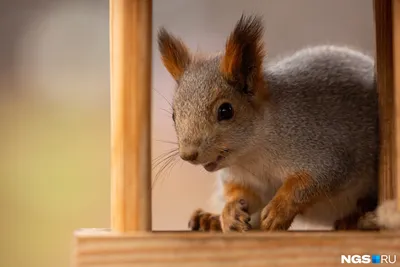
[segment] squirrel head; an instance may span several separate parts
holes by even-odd
[[[262,38],[263,28],[261,18],[256,16],[247,17],[242,15],[226,42],[225,50],[219,54],[207,57],[192,54],[182,40],[174,36],[162,27],[158,33],[158,44],[163,64],[176,82],[176,87],[173,98],[173,118],[179,146],[179,153],[182,159],[195,164],[202,164],[207,171],[215,171],[233,164],[242,156],[251,150],[254,135],[258,128],[257,119],[263,116],[263,102],[268,98],[267,89],[263,75],[263,68],[264,50]]]

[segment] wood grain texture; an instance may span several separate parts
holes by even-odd
[[[397,188],[396,192],[397,198],[397,208],[400,213],[400,0],[394,0],[392,8],[393,20],[393,55],[394,77],[394,94],[395,104],[394,108],[395,112],[395,169],[395,176],[397,179],[392,182],[397,184]]]
[[[121,235],[109,232],[96,230],[84,230],[76,233],[76,246],[74,267],[116,267],[149,266],[155,267],[174,266],[200,266],[211,267],[215,266],[244,267],[264,267],[268,266],[297,267],[343,266],[340,261],[341,255],[385,254],[400,256],[400,232],[307,232],[286,232],[276,233],[249,232],[245,234],[234,233],[230,234],[188,232],[174,233],[157,233],[127,234]],[[400,266],[400,258],[397,263],[390,266]]]
[[[394,91],[393,62],[393,39],[392,32],[393,28],[392,17],[392,0],[374,0],[374,13],[376,37],[376,60],[377,82],[377,88],[379,95],[380,127],[380,135],[381,145],[379,166],[380,170],[379,176],[380,184],[379,182],[380,189],[379,193],[381,202],[389,199],[393,199],[395,195],[395,179],[394,174],[395,170],[394,159],[395,142],[394,121]]]
[[[111,223],[113,230],[122,232],[151,230],[151,159],[150,155],[151,129],[151,59],[152,0],[110,0],[110,50],[111,72],[111,188]]]

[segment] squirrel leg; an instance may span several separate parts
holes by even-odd
[[[194,211],[190,218],[188,227],[193,231],[202,231],[206,232],[213,231],[219,231],[228,232],[232,231],[243,232],[252,229],[251,216],[252,215],[261,210],[262,204],[260,197],[250,189],[244,186],[229,182],[225,182],[224,185],[224,191],[225,205],[222,211],[221,215],[203,211],[201,208]]]
[[[221,222],[222,231],[225,232],[235,231],[240,232],[244,232],[252,229],[251,216],[260,210],[263,205],[261,199],[254,191],[247,187],[235,183],[229,182],[224,182],[224,195],[226,203],[224,207],[220,218]]]
[[[307,172],[301,172],[292,175],[287,178],[272,200],[266,205],[261,214],[261,230],[287,230],[291,225],[296,215],[300,213],[309,206],[315,202],[316,185],[314,180]]]
[[[288,230],[296,216],[304,212],[309,207],[316,203],[320,199],[326,197],[326,193],[320,187],[331,188],[330,184],[321,184],[321,179],[318,180],[306,172],[298,172],[288,177],[270,202],[263,208],[261,215],[261,230],[267,231],[274,230]],[[334,183],[335,181],[324,180]]]

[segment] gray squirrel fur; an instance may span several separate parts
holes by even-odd
[[[333,230],[336,222],[360,209],[374,219],[367,223],[361,223],[367,216],[359,217],[358,227],[371,228],[371,221],[375,222],[375,227],[385,227],[384,219],[376,219],[378,177],[379,131],[378,101],[373,57],[343,46],[324,45],[305,48],[283,58],[275,60],[264,58],[265,54],[262,39],[262,19],[257,16],[242,16],[229,37],[224,52],[207,56],[193,55],[182,41],[162,27],[158,33],[159,48],[164,65],[176,81],[177,85],[173,98],[173,115],[181,157],[193,164],[203,165],[207,170],[218,172],[219,194],[223,196],[219,215],[222,231],[245,231],[255,227],[267,230],[307,229],[306,225],[321,225]],[[223,193],[232,183],[253,192],[259,200],[254,203],[246,199],[246,195],[240,195],[246,202],[246,208],[228,208],[230,203],[239,201]],[[279,204],[276,195],[289,176],[294,182],[293,173],[305,180],[292,189],[289,204]],[[232,104],[234,117],[227,121],[218,121],[216,115],[221,104],[226,102]],[[250,226],[242,219],[245,213],[252,217]],[[399,219],[387,227],[392,228],[400,227]],[[360,208],[361,199],[368,199],[367,204]],[[281,202],[286,193],[279,192]],[[204,213],[208,219],[213,214]],[[187,154],[195,154],[194,159]]]

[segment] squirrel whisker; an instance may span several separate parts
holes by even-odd
[[[163,98],[171,108],[172,110],[172,104],[169,100],[168,102],[168,99],[157,90],[154,88],[152,89]]]
[[[178,143],[174,141],[162,140],[154,140],[156,141],[164,143],[178,145]]]
[[[173,154],[178,154],[178,149],[176,148],[174,148],[160,155],[154,159],[153,160],[153,164],[152,162],[153,167],[152,169],[156,168],[158,166],[170,156],[175,155]]]
[[[165,109],[161,108],[161,110],[167,113],[172,116],[173,112],[172,114],[172,111]]]
[[[154,187],[155,183],[157,183],[159,179],[161,174],[165,173],[166,170],[169,169],[168,175],[170,174],[172,169],[175,165],[176,163],[179,159],[179,157],[177,157],[179,153],[177,149],[173,149],[175,150],[169,151],[161,155],[161,159],[153,166],[153,169],[159,166],[160,166],[160,167],[156,174],[152,184],[152,188]]]

